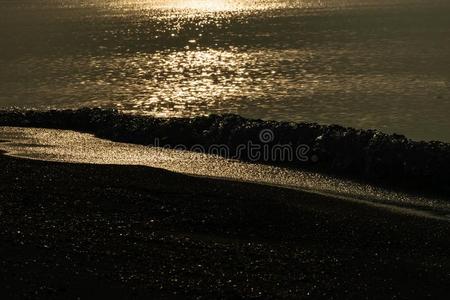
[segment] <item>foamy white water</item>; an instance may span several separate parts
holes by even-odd
[[[212,155],[123,143],[114,142],[97,138],[90,134],[64,130],[25,128],[7,127],[0,127],[0,140],[5,142],[0,143],[0,149],[5,151],[14,156],[51,161],[82,163],[107,164],[140,165],[164,169],[185,174],[243,181],[298,189],[331,196],[339,198],[343,200],[359,202],[401,212],[420,216],[447,219],[450,214],[450,201],[391,191],[370,185],[335,178],[314,173],[265,165],[245,163],[226,159]]]

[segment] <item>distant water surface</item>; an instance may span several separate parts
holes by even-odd
[[[127,112],[163,116],[190,116],[202,114],[232,112],[248,117],[289,121],[307,121],[328,124],[333,123],[362,128],[373,128],[405,134],[414,139],[450,141],[450,2],[435,0],[383,0],[265,1],[189,0],[155,1],[53,0],[11,1],[0,0],[0,107],[17,106],[45,108],[75,108],[83,106],[115,107]]]

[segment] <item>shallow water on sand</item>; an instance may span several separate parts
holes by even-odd
[[[96,0],[76,1],[30,0],[10,1],[0,0],[0,107],[13,106],[71,108],[86,106],[112,106],[127,112],[163,116],[185,116],[230,112],[253,118],[342,124],[359,128],[373,128],[405,134],[414,139],[450,141],[450,38],[450,2],[437,0],[397,0],[393,1],[357,0],[271,0],[195,0],[147,1],[120,0],[112,1]]]
[[[85,163],[106,164],[140,165],[164,169],[185,174],[251,182],[293,188],[331,196],[346,200],[355,201],[405,213],[429,217],[447,219],[450,214],[450,201],[391,191],[370,185],[344,180],[309,172],[256,164],[245,163],[205,154],[108,141],[94,137],[94,135],[63,130],[5,127],[0,127],[0,141],[9,141],[0,143],[0,150],[4,150],[11,155],[28,158],[52,161]]]

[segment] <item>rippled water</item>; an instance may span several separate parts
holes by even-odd
[[[61,130],[28,128],[0,127],[0,149],[16,156],[42,160],[68,162],[104,164],[143,165],[193,175],[220,178],[273,185],[309,191],[315,193],[332,196],[345,201],[354,201],[395,211],[420,216],[450,220],[450,202],[446,199],[419,196],[412,194],[397,192],[374,186],[331,177],[311,172],[295,170],[265,165],[254,164],[225,159],[221,157],[193,152],[115,142],[99,139],[90,134]]]
[[[435,139],[450,141],[450,2],[435,0],[424,1],[416,0],[377,1],[373,0],[243,1],[212,0],[132,1],[17,0],[11,1],[0,0],[0,107],[13,106],[71,108],[83,106],[112,106],[128,112],[164,116],[188,116],[201,114],[230,112],[256,118],[341,124],[363,128],[377,128],[387,132],[403,133],[414,139]]]

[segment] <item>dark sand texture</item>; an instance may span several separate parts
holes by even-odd
[[[0,295],[2,299],[27,297],[32,298],[132,298],[228,298],[284,298],[298,299],[319,297],[345,299],[355,298],[402,299],[428,296],[442,300],[450,296],[450,222],[396,214],[384,210],[293,190],[179,175],[162,170],[139,167],[53,163],[0,156]]]

